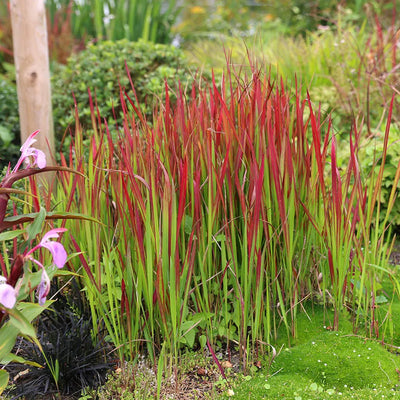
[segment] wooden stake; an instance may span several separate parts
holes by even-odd
[[[45,0],[10,0],[14,59],[16,70],[17,91],[18,95],[22,144],[33,131],[40,130],[35,147],[46,153],[47,165],[53,165],[54,147],[54,137],[52,113],[48,46],[45,4]]]

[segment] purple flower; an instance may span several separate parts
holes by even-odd
[[[31,146],[36,142],[35,136],[40,132],[37,130],[31,134],[25,142],[20,149],[21,155],[18,161],[13,170],[13,172],[16,172],[24,161],[26,162],[28,166],[33,166],[36,164],[37,167],[41,169],[46,167],[46,157],[43,151],[37,149]],[[30,162],[30,157],[33,157],[33,162]]]
[[[5,284],[6,278],[0,276],[0,303],[3,307],[8,308],[13,308],[16,302],[16,297],[17,297],[15,289],[10,285],[6,283]]]
[[[39,304],[44,305],[45,301],[50,289],[50,280],[48,275],[45,270],[44,266],[37,260],[30,255],[39,248],[44,248],[48,249],[51,253],[53,257],[53,261],[55,265],[59,268],[63,268],[66,262],[67,258],[67,254],[64,247],[60,242],[52,241],[49,239],[58,238],[60,234],[68,230],[64,228],[55,228],[46,233],[43,237],[39,244],[32,249],[26,254],[25,258],[30,260],[39,266],[42,270],[42,274],[41,281],[37,288],[37,292],[38,296]]]

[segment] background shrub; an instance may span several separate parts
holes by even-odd
[[[399,86],[400,76],[397,68],[399,56],[394,50],[395,40],[392,27],[384,30],[378,20],[358,27],[348,27],[322,28],[303,37],[292,37],[279,35],[271,36],[269,29],[261,29],[258,37],[244,43],[242,39],[221,37],[217,40],[211,40],[194,43],[187,50],[187,55],[190,60],[205,68],[223,70],[226,65],[224,49],[228,49],[231,61],[235,65],[246,65],[249,54],[253,63],[270,69],[273,77],[281,76],[294,91],[296,81],[301,85],[304,98],[307,89],[315,103],[321,103],[325,115],[333,111],[334,127],[343,132],[350,131],[354,117],[364,118],[368,127],[368,135],[374,129],[379,129],[385,119],[385,113],[395,87]],[[393,120],[397,120],[399,105],[396,100]],[[369,24],[375,28],[371,33]]]
[[[73,92],[76,99],[80,121],[85,131],[92,126],[88,89],[92,92],[93,99],[96,97],[100,115],[108,120],[109,125],[113,125],[113,107],[117,122],[122,123],[122,112],[119,102],[120,93],[119,84],[129,92],[129,96],[134,99],[125,65],[126,60],[140,106],[149,118],[152,114],[152,108],[157,97],[164,98],[165,82],[166,77],[173,90],[180,80],[183,86],[192,84],[194,80],[193,76],[189,71],[183,52],[173,46],[149,43],[143,41],[135,42],[122,40],[117,42],[106,41],[96,44],[89,45],[87,49],[69,59],[66,66],[58,66],[52,79],[53,91],[53,111],[56,135],[59,139],[69,124],[75,125]]]
[[[374,13],[385,19],[385,24],[390,26],[393,4],[392,0],[376,0],[372,1],[362,0],[268,0],[249,1],[245,0],[216,0],[212,2],[186,0],[183,7],[182,16],[174,27],[175,31],[184,45],[190,45],[197,40],[212,39],[219,35],[225,35],[230,37],[251,38],[260,30],[267,31],[272,35],[278,32],[292,37],[301,36],[305,37],[307,33],[315,31],[322,27],[334,27],[338,22],[360,26],[369,14]]]
[[[382,211],[381,220],[383,220],[383,214],[386,212],[390,194],[392,190],[394,178],[398,167],[400,150],[400,125],[397,123],[391,125],[384,171],[382,181],[382,191],[380,201],[380,206]],[[376,131],[371,136],[364,138],[360,144],[359,157],[360,163],[368,175],[373,174],[377,176],[382,163],[382,156],[384,145],[384,132]],[[393,206],[391,214],[391,226],[397,235],[400,231],[400,204],[397,200]]]
[[[16,85],[0,77],[0,163],[1,167],[8,165],[8,162],[15,163],[19,156],[19,146],[20,140],[19,136],[20,128],[19,124],[18,103]]]

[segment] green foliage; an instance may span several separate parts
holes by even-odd
[[[396,174],[399,162],[400,146],[400,124],[392,124],[390,131],[389,140],[382,183],[382,191],[380,201],[383,214],[386,212],[393,185],[394,178]],[[380,167],[382,162],[382,156],[384,144],[384,133],[377,131],[372,136],[364,139],[360,145],[359,158],[360,164],[365,172],[369,175],[377,176]],[[390,220],[397,233],[400,228],[400,202],[394,202]],[[383,219],[381,214],[381,220]]]
[[[0,171],[2,166],[6,166],[10,161],[12,165],[14,165],[19,156],[19,145],[20,141],[19,137],[20,133],[18,107],[18,102],[16,85],[0,77]]]
[[[202,4],[196,1],[187,1],[183,8],[182,17],[181,22],[174,27],[174,31],[179,34],[179,37],[185,45],[190,45],[191,42],[201,39],[212,39],[219,35],[238,36],[238,37],[249,36],[254,28],[254,24],[259,22],[263,15],[259,7],[253,7],[257,10],[255,10],[243,1],[219,0],[210,5]]]
[[[296,36],[300,34],[304,34],[307,31],[312,31],[316,29],[318,25],[326,25],[332,22],[337,10],[338,2],[333,0],[326,0],[318,1],[314,0],[310,1],[298,0],[292,0],[272,1],[261,0],[260,3],[264,5],[274,17],[280,19],[288,27],[287,29],[291,35]]]
[[[380,15],[391,11],[393,5],[391,1],[383,0],[347,0],[343,1],[331,0],[259,0],[259,3],[265,7],[274,17],[282,21],[287,27],[287,32],[292,36],[304,35],[308,32],[316,31],[320,26],[334,26],[337,22],[340,19],[347,24],[361,25],[370,12],[374,12]]]
[[[394,33],[394,27],[383,29],[383,23],[372,19],[356,27],[348,24],[340,18],[336,26],[323,28],[309,33],[303,37],[284,36],[280,34],[271,35],[268,25],[261,27],[257,35],[244,41],[238,38],[226,38],[202,41],[190,46],[187,52],[190,61],[206,68],[215,68],[221,72],[226,66],[225,48],[233,64],[246,66],[248,58],[261,69],[270,67],[273,77],[282,76],[285,82],[295,90],[295,82],[302,85],[304,97],[309,90],[312,99],[315,104],[321,103],[324,116],[332,112],[333,123],[336,130],[349,133],[354,118],[364,119],[369,131],[379,128],[385,117],[385,112],[395,88],[399,85],[400,75],[396,66],[398,62],[398,55]],[[399,108],[398,100],[395,101],[395,110]]]
[[[119,0],[115,1],[103,0],[86,0],[82,1],[58,0],[51,0],[46,2],[49,13],[51,24],[53,24],[56,13],[63,6],[66,11],[70,2],[72,6],[72,15],[71,22],[73,35],[80,39],[89,37],[99,39],[117,40],[125,38],[134,41],[141,39],[158,43],[169,43],[171,40],[171,28],[177,17],[179,10],[176,4],[176,0]]]
[[[279,1],[266,1],[250,2],[243,0],[236,1],[230,0],[217,0],[210,4],[187,1],[184,7],[182,21],[174,28],[182,38],[185,44],[190,46],[190,42],[207,38],[212,40],[216,36],[252,37],[256,31],[262,27],[295,36],[303,34],[308,30],[314,30],[321,23],[325,24],[336,14],[337,2],[332,0],[316,1],[295,1],[289,0]]]
[[[181,22],[173,28],[181,37],[185,46],[189,47],[197,40],[213,40],[217,37],[223,36],[224,40],[230,37],[252,39],[255,33],[265,35],[266,31],[270,35],[282,34],[293,37],[304,36],[308,33],[329,27],[334,27],[339,20],[347,25],[359,26],[373,12],[385,17],[385,21],[389,26],[392,3],[385,0],[370,1],[362,0],[350,0],[338,2],[337,0],[259,0],[255,2],[251,2],[244,0],[217,0],[209,3],[186,0],[184,4]]]
[[[132,99],[134,98],[125,66],[126,62],[133,82],[138,100],[148,117],[152,117],[152,109],[159,97],[165,98],[165,78],[174,90],[179,80],[184,88],[187,84],[191,86],[194,81],[182,52],[173,46],[149,43],[143,41],[135,42],[123,40],[115,42],[107,41],[92,45],[82,52],[70,58],[66,66],[59,66],[52,79],[53,91],[53,108],[56,131],[59,139],[68,125],[75,124],[74,101],[71,93],[75,96],[79,112],[80,122],[85,130],[92,128],[92,121],[88,90],[90,90],[94,101],[95,97],[101,117],[107,119],[110,126],[114,126],[113,108],[119,126],[122,126],[123,116],[120,104],[120,89],[119,85],[127,91]]]
[[[382,157],[384,145],[385,135],[381,130],[374,130],[372,134],[368,137],[366,127],[363,125],[358,154],[358,161],[363,174],[363,179],[373,182],[376,178],[382,163]],[[390,128],[387,151],[382,179],[382,186],[381,195],[379,200],[381,213],[380,220],[382,222],[387,211],[390,197],[399,162],[400,146],[400,127],[399,123],[393,123]],[[349,155],[348,150],[349,142],[347,134],[340,135],[338,156],[340,169],[349,162]],[[392,230],[398,234],[400,227],[400,204],[396,200],[392,205],[390,222]]]

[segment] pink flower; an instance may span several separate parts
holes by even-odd
[[[31,146],[36,142],[35,136],[40,132],[37,130],[31,134],[25,142],[20,149],[21,155],[18,161],[13,170],[13,172],[16,172],[24,161],[26,162],[28,166],[33,166],[36,164],[37,167],[41,169],[46,167],[46,157],[43,151],[37,149]],[[30,157],[34,158],[32,164],[30,158]]]
[[[48,249],[51,253],[53,257],[54,264],[59,268],[63,268],[66,262],[67,258],[67,254],[64,247],[61,243],[48,240],[54,238],[58,238],[60,233],[64,232],[68,229],[62,228],[57,228],[51,230],[44,235],[41,241],[37,247],[43,247]]]
[[[3,307],[8,308],[13,308],[16,302],[17,295],[15,289],[10,285],[5,283],[6,279],[5,277],[0,276],[0,303]]]
[[[43,237],[39,244],[32,249],[25,255],[25,259],[29,259],[36,264],[42,269],[42,275],[40,284],[37,288],[38,299],[40,305],[44,305],[47,296],[50,290],[50,280],[48,275],[44,267],[38,260],[34,259],[31,255],[33,252],[39,248],[44,248],[48,249],[51,253],[53,257],[53,261],[55,265],[59,268],[63,268],[66,262],[67,258],[67,254],[64,247],[60,242],[52,241],[49,239],[58,238],[60,234],[68,230],[64,228],[55,228],[46,233]]]

